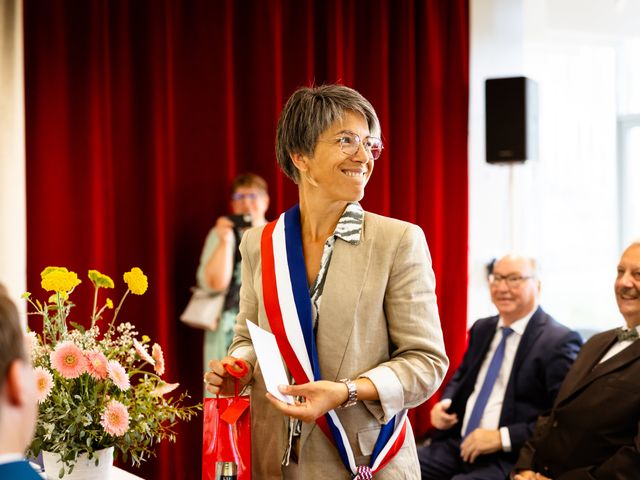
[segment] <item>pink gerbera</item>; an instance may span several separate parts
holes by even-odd
[[[165,365],[163,352],[161,346],[155,342],[152,349],[152,356],[155,361],[154,369],[156,373],[160,376],[164,374],[165,370]]]
[[[112,360],[108,362],[107,370],[109,378],[123,391],[127,391],[130,387],[129,377],[124,368],[117,360]]]
[[[141,358],[148,363],[152,365],[155,365],[155,361],[149,353],[147,352],[146,347],[139,342],[135,339],[132,341],[136,351]]]
[[[97,350],[92,350],[85,353],[88,363],[87,369],[90,376],[97,380],[102,379],[106,379],[108,374],[107,370],[108,366],[108,361],[105,355],[101,352]]]
[[[38,403],[42,403],[49,395],[53,387],[54,381],[52,374],[49,371],[42,367],[35,367],[34,371],[36,383],[36,398]]]
[[[76,378],[83,374],[86,370],[87,366],[87,361],[82,351],[72,341],[66,341],[64,342],[58,343],[53,352],[51,352],[50,357],[51,365],[65,378],[71,379]]]
[[[121,436],[125,434],[129,428],[129,414],[125,406],[121,403],[115,400],[111,400],[107,405],[101,416],[101,424],[106,432],[114,436]]]

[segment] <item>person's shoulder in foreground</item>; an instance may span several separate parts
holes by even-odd
[[[17,309],[9,297],[2,293],[0,288],[0,479],[12,479],[39,480],[40,477],[24,458],[24,453],[31,441],[34,433],[37,415],[36,384],[32,369],[26,352],[24,335],[19,320]]]

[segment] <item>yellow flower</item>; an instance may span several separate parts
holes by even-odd
[[[41,273],[42,279],[41,285],[43,289],[60,293],[67,293],[74,289],[82,281],[78,279],[76,272],[69,272],[66,268],[52,267],[48,267]]]
[[[41,273],[41,279],[44,279],[48,274],[56,271],[63,272],[68,272],[67,268],[61,267],[47,266]]]
[[[106,304],[107,308],[112,309],[113,309],[113,303],[111,299],[109,298],[106,299]]]
[[[114,283],[112,279],[108,276],[103,274],[96,270],[89,270],[88,275],[95,287],[99,288],[103,287],[104,288],[114,288]]]
[[[126,272],[123,276],[125,282],[126,282],[129,289],[133,294],[140,295],[144,294],[148,288],[148,284],[147,277],[139,267],[135,267],[130,270],[132,271]]]
[[[143,343],[148,343],[150,341],[150,337],[146,335],[142,335],[142,339]]]

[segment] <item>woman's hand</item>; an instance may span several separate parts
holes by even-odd
[[[277,399],[268,393],[266,395],[270,402],[284,415],[298,419],[308,423],[312,422],[326,413],[344,403],[348,397],[348,391],[347,387],[344,383],[327,381],[322,380],[320,381],[312,382],[302,385],[283,385],[279,387],[280,392],[284,394],[296,397],[304,397],[304,401],[300,402],[296,401],[294,405],[287,404]]]
[[[218,218],[214,227],[217,234],[221,242],[227,244],[233,241],[234,235],[234,230],[233,232],[234,225],[232,221],[226,216],[222,216]]]
[[[210,360],[209,365],[210,371],[203,376],[207,391],[213,394],[220,395],[233,395],[235,392],[235,382],[238,382],[240,389],[246,385],[252,379],[252,369],[248,364],[248,371],[240,378],[233,377],[227,370],[227,366],[233,370],[239,371],[236,364],[239,360],[234,357],[228,356],[220,360]]]

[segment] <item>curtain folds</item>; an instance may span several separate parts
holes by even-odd
[[[267,1],[89,0],[24,1],[27,193],[27,274],[29,291],[39,291],[39,272],[47,265],[66,266],[83,276],[92,267],[115,277],[137,265],[149,275],[150,289],[143,297],[129,298],[122,316],[165,347],[168,380],[181,382],[197,400],[202,391],[201,334],[178,324],[177,317],[186,303],[194,278],[202,241],[217,217],[227,210],[230,180],[241,171],[254,171],[268,180],[272,200],[269,219],[297,201],[295,186],[278,171],[274,151],[275,126],[281,106],[297,86],[339,82],[356,88],[372,102],[380,117],[386,147],[370,183],[363,204],[366,209],[420,224],[431,247],[446,348],[455,368],[465,348],[467,263],[467,130],[469,42],[469,0],[271,0]],[[200,477],[201,418],[178,427],[178,443],[160,445],[158,455],[137,472],[146,479],[195,479]],[[88,317],[91,291],[79,288],[75,315],[78,320]],[[427,430],[429,405],[414,411],[411,422],[419,435]]]

